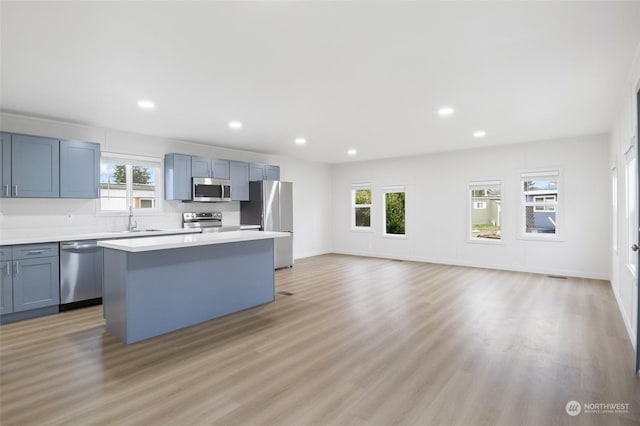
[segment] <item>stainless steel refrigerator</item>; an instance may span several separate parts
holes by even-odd
[[[241,225],[260,225],[260,229],[264,231],[278,231],[291,233],[290,237],[278,238],[274,239],[275,268],[293,267],[293,216],[292,183],[269,180],[250,182],[249,195],[250,201],[241,201]]]

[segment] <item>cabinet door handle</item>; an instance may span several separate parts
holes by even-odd
[[[29,255],[41,254],[45,252],[45,249],[40,249],[38,250],[30,250],[26,253]]]
[[[10,186],[9,184],[5,184],[4,187],[5,196],[8,197],[10,197]]]
[[[18,195],[18,186],[16,183],[14,186],[13,184],[14,192],[14,196],[17,197]]]
[[[11,269],[9,261],[6,265],[6,270],[5,274],[7,275],[11,275]]]
[[[19,261],[16,261],[15,264],[15,271],[14,275],[18,275],[19,273]]]

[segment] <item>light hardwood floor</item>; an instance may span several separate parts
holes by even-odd
[[[276,271],[276,290],[294,294],[277,296],[276,302],[127,346],[106,333],[100,306],[0,326],[0,423],[4,425],[162,425],[326,425],[625,425],[640,424],[640,381],[633,371],[634,354],[608,282],[580,279],[556,279],[540,275],[336,255],[325,255],[298,261],[293,269]],[[629,403],[629,413],[566,415],[565,406],[569,400],[597,403]]]

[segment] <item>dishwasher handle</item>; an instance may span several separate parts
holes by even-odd
[[[96,242],[72,242],[68,243],[61,243],[61,249],[64,250],[92,250],[98,248],[98,246]]]

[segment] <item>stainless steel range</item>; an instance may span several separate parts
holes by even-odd
[[[240,226],[222,226],[222,211],[213,211],[211,212],[187,212],[183,213],[183,228],[200,229],[204,232],[218,232],[235,231],[240,230]]]

